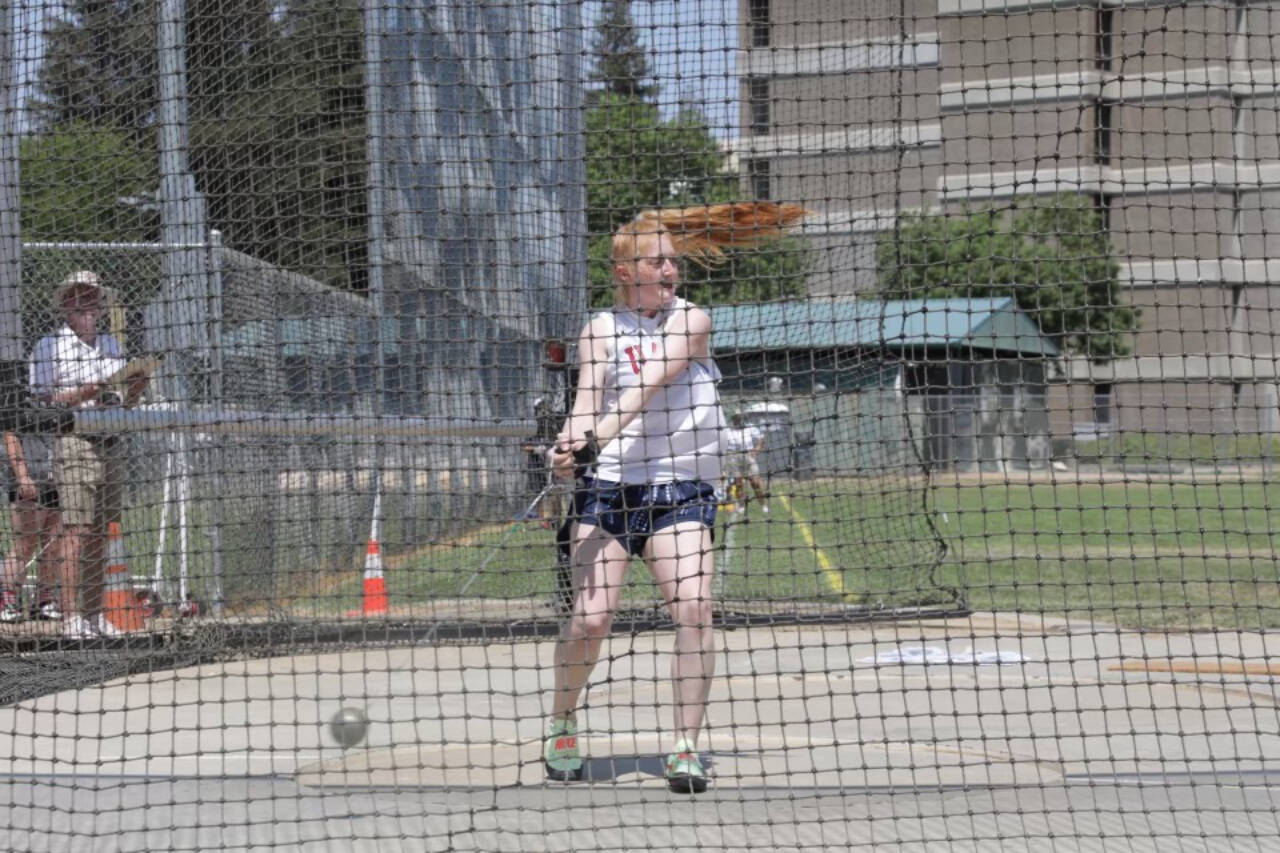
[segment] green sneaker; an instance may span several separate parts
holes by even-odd
[[[554,719],[550,722],[544,745],[544,762],[547,778],[563,782],[578,781],[583,778],[584,763],[579,750],[576,725],[571,719]]]
[[[665,765],[665,777],[672,792],[694,794],[704,792],[710,783],[699,757],[688,740],[677,741],[675,752],[668,756]]]

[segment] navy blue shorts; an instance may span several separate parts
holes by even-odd
[[[696,522],[714,531],[718,500],[712,485],[699,481],[683,481],[651,485],[628,485],[585,479],[574,492],[574,520],[599,527],[621,542],[633,556],[640,556],[651,534],[682,522]]]
[[[41,487],[39,495],[36,503],[38,508],[46,510],[55,510],[59,509],[59,500],[56,488],[50,487]],[[12,505],[18,502],[18,495],[16,489],[10,489],[8,492],[9,503]]]

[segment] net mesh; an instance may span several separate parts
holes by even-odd
[[[0,45],[0,479],[10,508],[0,525],[0,845],[6,849],[821,850],[1271,850],[1280,840],[1274,771],[1277,584],[1272,496],[1280,407],[1272,286],[1280,160],[1279,7],[1270,1],[602,0],[563,3],[399,0],[11,0]],[[603,436],[598,467],[575,469],[554,447],[585,442],[586,428]],[[716,233],[733,246],[715,263],[679,252]],[[697,216],[735,215],[719,232]]]

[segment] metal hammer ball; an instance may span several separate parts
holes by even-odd
[[[357,745],[365,739],[369,724],[369,720],[363,709],[352,707],[344,707],[337,711],[330,720],[329,725],[330,734],[342,747],[347,748]]]

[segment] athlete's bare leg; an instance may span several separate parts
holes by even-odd
[[[677,737],[695,745],[705,719],[707,700],[715,667],[715,642],[712,621],[712,584],[714,577],[714,564],[710,529],[696,522],[684,522],[657,532],[650,538],[646,552],[646,559],[676,627],[672,672],[674,701],[674,720]]]
[[[572,611],[562,628],[555,652],[555,689],[552,717],[571,718],[579,705],[583,689],[598,658],[602,642],[608,635],[620,598],[630,559],[625,547],[616,539],[596,526],[576,524],[574,534],[573,562],[574,566],[574,599]]]

